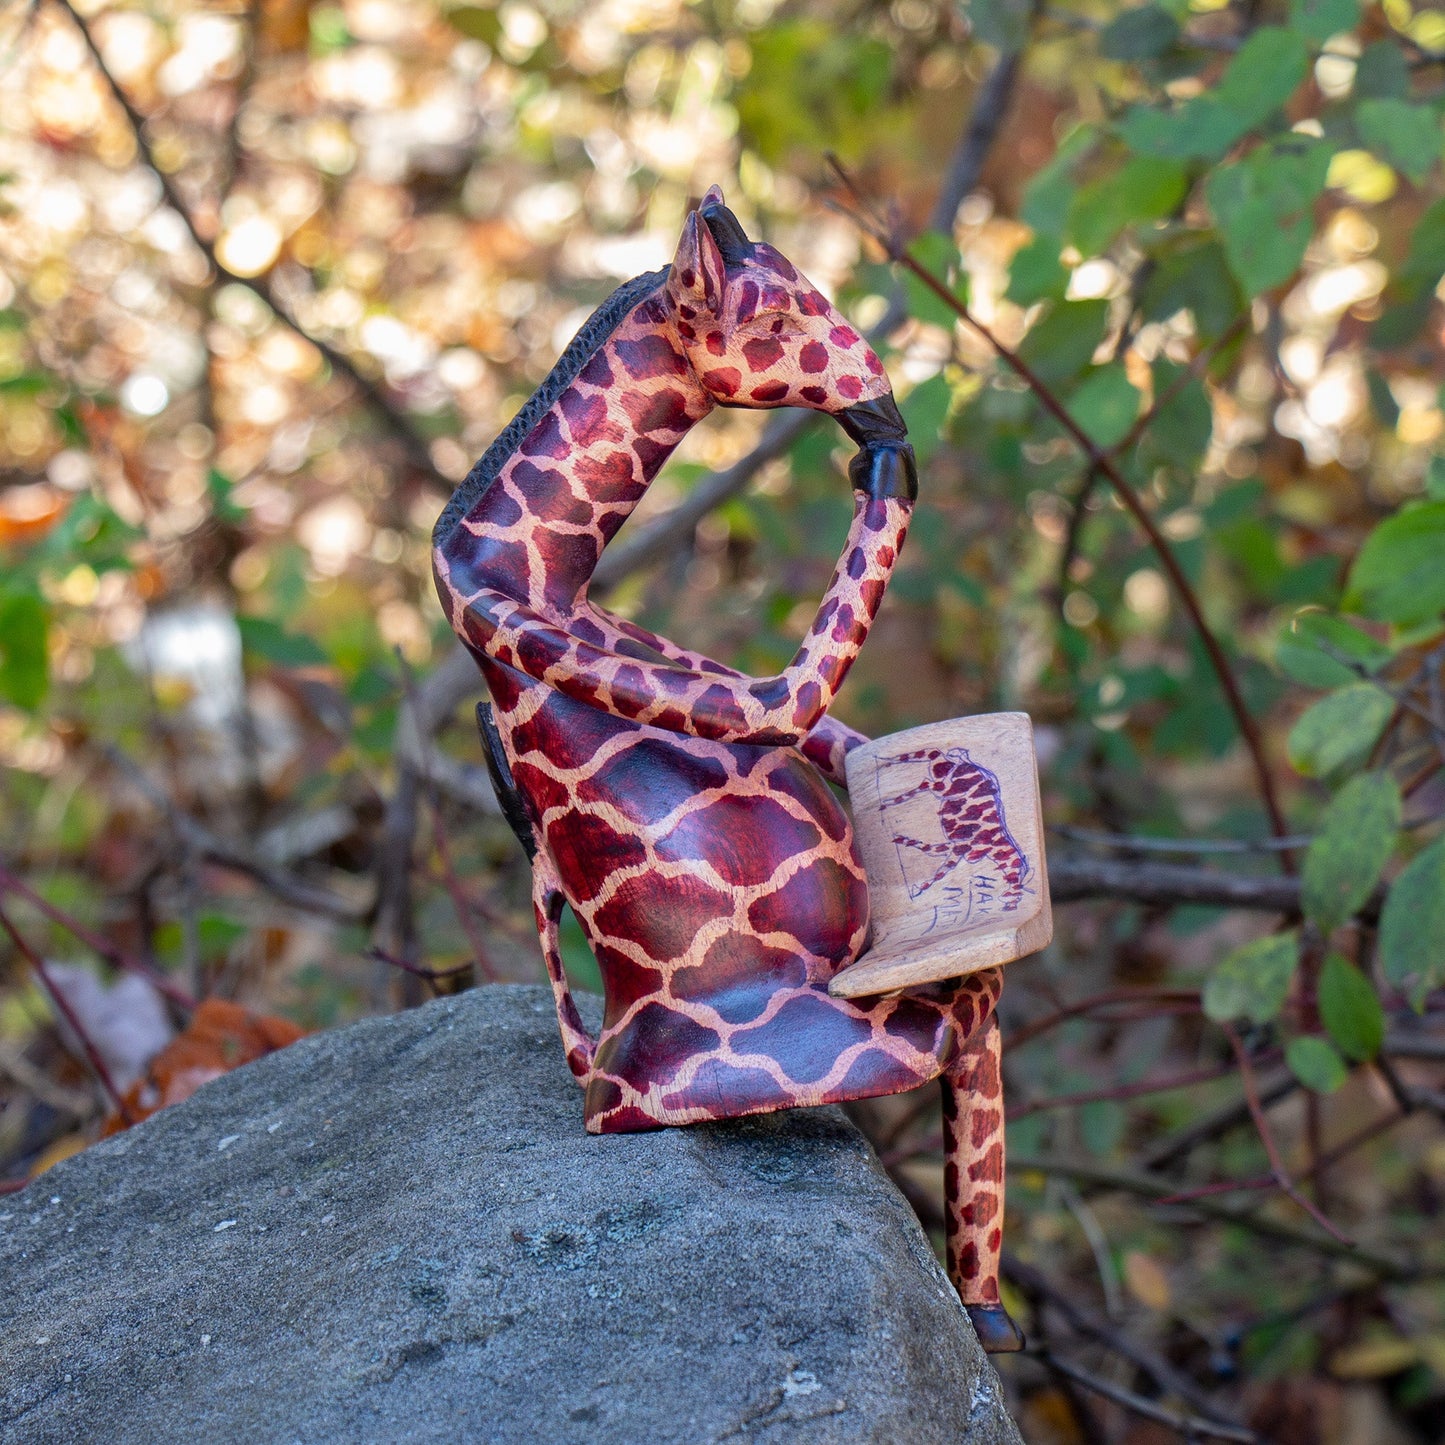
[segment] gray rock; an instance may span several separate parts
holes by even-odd
[[[0,1440],[8,1442],[186,1442],[602,1442],[883,1442],[1020,1445],[992,1371],[913,1217],[853,1127],[834,1109],[602,1139],[583,1133],[580,1096],[561,1058],[550,995],[541,988],[496,986],[311,1038],[205,1086],[192,1100],[58,1166],[20,1195],[0,1200]]]

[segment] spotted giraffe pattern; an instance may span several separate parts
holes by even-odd
[[[945,842],[931,842],[895,834],[893,843],[941,860],[934,874],[917,891],[921,894],[959,866],[990,862],[1005,885],[998,899],[1003,912],[1017,911],[1030,865],[1007,827],[998,779],[991,771],[973,761],[964,748],[924,749],[886,759],[890,765],[927,761],[926,782],[897,797],[881,800],[882,809],[911,800],[923,791],[943,795],[938,815]]]
[[[962,1086],[999,994],[997,970],[870,1003],[830,997],[827,982],[861,953],[869,928],[867,887],[848,818],[823,779],[841,780],[843,755],[864,739],[825,716],[867,634],[909,526],[910,498],[861,487],[843,553],[812,625],[791,663],[776,678],[750,679],[610,615],[585,597],[598,558],[679,441],[714,405],[805,406],[856,419],[860,402],[896,416],[882,364],[834,308],[775,250],[748,242],[715,190],[689,218],[671,269],[629,284],[592,319],[518,420],[478,464],[444,513],[433,540],[438,593],[454,628],[477,658],[493,700],[498,774],[520,799],[534,843],[534,906],[569,1066],[584,1087],[586,1128],[599,1133],[659,1127],[898,1092],[940,1077],[955,1115],[971,1110]],[[558,946],[558,920],[569,905],[581,923],[602,973],[606,1003],[600,1038],[590,1038],[569,993]],[[981,1270],[952,1276],[982,1332],[998,1311],[996,1282]],[[950,1214],[951,1258],[987,1257],[955,1208]],[[979,1176],[968,1189],[994,1196],[987,1217],[1002,1219],[1001,1176]],[[988,1113],[1001,1152],[1001,1117]]]

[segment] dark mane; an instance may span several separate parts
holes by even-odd
[[[456,489],[434,527],[432,539],[434,548],[444,546],[457,526],[485,492],[508,459],[632,309],[662,285],[668,273],[666,268],[629,280],[602,303],[579,330],[547,377],[478,461]]]

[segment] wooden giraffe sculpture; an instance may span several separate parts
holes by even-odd
[[[585,1128],[595,1133],[646,1129],[896,1093],[939,1077],[944,1091],[949,1272],[986,1348],[1003,1352],[1023,1345],[998,1296],[1004,1156],[996,968],[892,997],[831,998],[827,983],[863,950],[869,929],[868,891],[848,818],[823,779],[844,782],[843,758],[865,739],[825,715],[867,635],[905,536],[916,488],[913,456],[881,362],[835,309],[776,249],[750,242],[714,187],[687,221],[672,267],[627,282],[586,323],[545,382],[458,488],[433,533],[438,592],[454,629],[477,658],[494,705],[478,711],[499,796],[534,863],[534,907],[569,1065],[585,1091]],[[716,406],[808,406],[832,414],[861,449],[851,467],[856,510],[838,567],[804,643],[782,675],[755,680],[680,648],[588,602],[587,587],[600,555],[685,433]],[[580,919],[601,971],[607,1004],[600,1038],[590,1038],[568,991],[557,940],[565,905]]]

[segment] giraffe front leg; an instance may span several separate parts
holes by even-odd
[[[704,655],[686,649],[628,619],[620,618],[590,600],[586,605],[587,616],[601,629],[605,646],[615,651],[624,650],[618,645],[625,640],[638,643],[669,661],[694,672],[739,678],[744,675]],[[846,788],[846,758],[849,752],[869,742],[866,736],[825,713],[797,749],[830,780]]]
[[[948,1272],[986,1352],[1005,1353],[1023,1350],[1024,1337],[1001,1303],[999,1271],[1004,1214],[1005,1128],[1001,1072],[1001,1036],[996,1014],[991,1010],[986,1020],[974,1030],[942,1076]]]

